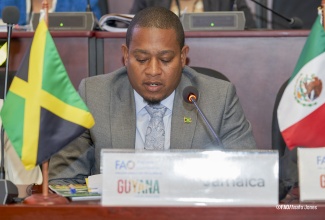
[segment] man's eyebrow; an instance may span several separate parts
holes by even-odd
[[[138,49],[136,49],[131,52],[133,53],[140,53],[146,54],[150,53],[146,50]]]
[[[158,55],[173,54],[174,54],[174,51],[172,50],[164,50],[160,51],[156,54]],[[133,53],[137,53],[148,54],[150,53],[146,50],[140,49],[136,49],[131,52]]]
[[[161,50],[163,51],[159,51],[158,54],[159,55],[170,54],[174,54],[174,51],[170,50]]]

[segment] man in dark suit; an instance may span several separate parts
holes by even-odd
[[[245,0],[201,0],[203,4],[203,11],[233,11],[235,6],[238,11],[243,11],[245,15],[246,21],[246,28],[251,29],[256,28],[256,24],[250,9],[247,5]],[[139,11],[147,7],[158,6],[164,7],[170,9],[171,9],[172,5],[175,4],[175,0],[134,0],[133,6],[132,7],[130,11],[131,14],[135,14]],[[197,4],[197,0],[192,1],[196,4]],[[183,0],[179,0],[181,5]]]
[[[221,147],[215,145],[215,139],[198,113],[194,105],[184,101],[182,93],[187,86],[195,86],[200,93],[198,104],[201,108],[222,142],[225,149],[255,149],[256,145],[252,132],[251,124],[246,119],[233,85],[229,82],[198,73],[185,65],[189,47],[184,44],[184,32],[180,21],[176,14],[163,7],[149,7],[136,14],[132,20],[127,32],[126,44],[122,46],[125,67],[108,74],[100,75],[84,79],[80,84],[79,91],[95,120],[96,125],[51,158],[49,172],[50,183],[84,183],[87,176],[100,173],[100,151],[105,148],[115,149],[156,150],[156,146],[147,146],[148,128],[151,132],[150,121],[156,117],[151,115],[150,107],[163,108],[164,112],[160,116],[161,121],[157,124],[161,125],[158,138],[160,143],[159,150],[180,149],[220,149]]]

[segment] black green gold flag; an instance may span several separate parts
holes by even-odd
[[[79,136],[87,129],[91,128],[95,123],[93,118],[87,107],[72,84],[56,48],[55,44],[46,25],[44,20],[41,20],[35,32],[29,55],[25,57],[21,66],[12,82],[8,92],[1,112],[1,116],[4,128],[12,144],[22,161],[26,169],[31,169],[49,159],[51,155],[57,152],[74,139]]]

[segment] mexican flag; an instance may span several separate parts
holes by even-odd
[[[322,85],[325,80],[325,34],[324,29],[321,23],[321,17],[319,16],[315,22],[308,37],[298,61],[280,102],[277,112],[280,130],[285,141],[289,149],[301,146],[304,147],[325,147],[325,92]]]
[[[19,157],[27,170],[31,169],[44,162],[74,139],[81,135],[85,130],[91,128],[94,124],[94,119],[87,107],[72,84],[65,69],[49,31],[43,19],[37,27],[31,47],[30,51],[24,59],[22,64],[12,82],[2,108],[1,113],[1,117],[5,131]]]

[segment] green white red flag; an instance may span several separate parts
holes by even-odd
[[[313,26],[302,51],[292,75],[284,92],[277,111],[279,126],[283,137],[289,149],[301,146],[304,147],[325,147],[325,92],[321,83],[325,82],[325,33],[319,16],[316,20]]]

